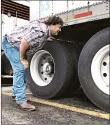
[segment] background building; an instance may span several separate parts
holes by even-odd
[[[18,1],[6,0],[2,0],[1,3],[1,7],[2,11],[1,9],[2,16],[1,14],[2,22],[2,37],[4,34],[8,34],[9,33],[16,28],[25,24],[28,24],[29,20],[29,3],[24,1],[22,1],[18,3]]]

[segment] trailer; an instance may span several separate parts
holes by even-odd
[[[26,82],[29,88],[33,95],[37,97],[47,99],[63,97],[73,95],[77,91],[80,86],[88,98],[94,104],[101,109],[107,112],[110,112],[109,107],[109,96],[110,98],[109,89],[109,61],[110,53],[109,49],[110,45],[110,13],[109,9],[110,5],[110,1],[101,1],[90,4],[90,1],[87,2],[86,5],[75,8],[69,10],[69,1],[67,1],[67,11],[65,8],[64,12],[56,13],[54,14],[62,18],[64,22],[64,26],[62,28],[62,32],[59,33],[55,40],[51,42],[47,41],[45,45],[44,45],[42,49],[36,52],[35,51],[27,53],[27,57],[30,65],[28,69],[26,69]],[[37,19],[42,21],[46,20],[49,16],[54,15],[53,10],[57,10],[57,6],[55,6],[55,1],[48,1],[50,2],[42,1],[30,1],[30,20],[35,20]],[[43,5],[43,2],[47,3]],[[63,7],[63,4],[59,6]],[[49,15],[46,15],[48,11]],[[59,2],[61,1],[57,1],[57,3]],[[78,1],[74,1],[74,3],[76,2]]]

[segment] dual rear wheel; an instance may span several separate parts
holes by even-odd
[[[44,46],[42,50],[40,50],[33,55],[29,55],[28,58],[30,63],[30,67],[27,70],[27,82],[31,91],[32,91],[33,95],[42,98],[47,98],[47,99],[51,98],[64,96],[74,92],[79,86],[79,85],[77,81],[78,77],[77,76],[77,69],[76,64],[77,66],[78,57],[75,48],[74,49],[71,47],[72,45],[68,43],[65,44],[61,42],[57,41],[52,41],[54,42],[47,42]]]
[[[47,99],[64,96],[75,92],[80,85],[81,84],[81,86],[88,98],[97,106],[103,110],[109,112],[109,59],[110,54],[109,47],[110,47],[109,40],[109,33],[110,29],[109,27],[100,31],[90,38],[83,48],[78,59],[78,56],[76,48],[70,43],[66,43],[59,41],[48,42],[44,45],[43,49],[39,51],[32,55],[30,54],[28,57],[30,63],[30,67],[27,70],[27,82],[31,91],[32,92],[34,96]],[[81,83],[79,85],[78,79]]]

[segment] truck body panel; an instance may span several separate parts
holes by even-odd
[[[64,25],[65,26],[77,24],[91,21],[104,19],[109,18],[110,13],[109,8],[109,4],[110,2],[108,1],[96,2],[96,4],[94,0],[94,3],[90,4],[84,3],[87,5],[83,6],[79,6],[77,5],[77,1],[73,2],[79,7],[71,10],[69,10],[65,7],[62,7],[66,9],[65,10],[64,12],[56,13],[56,15],[60,16],[63,20],[65,22]],[[35,3],[35,1],[32,1],[32,3],[30,3],[30,12],[31,10],[30,16],[30,20],[35,19],[40,19],[42,21],[47,19],[50,15],[54,14],[54,10],[52,10],[52,5],[54,6],[54,4],[48,2],[48,3],[46,3],[46,0],[44,4],[44,5],[43,4],[44,1],[40,2],[40,5],[37,4],[38,2],[38,0],[36,4]],[[37,5],[38,9],[36,9],[36,16],[32,13],[35,13],[34,9],[32,7],[34,3],[34,6]],[[48,9],[47,7],[43,8],[42,6],[42,9],[38,7],[41,6],[39,5],[47,6],[46,5],[46,4],[48,5]],[[40,18],[40,11],[42,11],[42,15]],[[67,2],[65,1],[66,2],[64,6],[68,6]],[[55,6],[56,10],[57,8],[57,6]],[[37,16],[38,13],[39,16]],[[57,3],[59,2],[58,0]],[[44,18],[41,18],[42,17]]]

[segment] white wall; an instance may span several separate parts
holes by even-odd
[[[30,4],[30,20],[34,20],[39,18],[39,1],[31,1]]]
[[[2,16],[2,23],[3,21],[2,26],[2,37],[4,34],[8,34],[9,33],[16,28],[21,26],[24,25],[28,24],[29,22],[30,21],[18,18],[16,20],[16,17],[11,17],[13,16],[9,17],[6,15],[2,14],[1,18]]]

